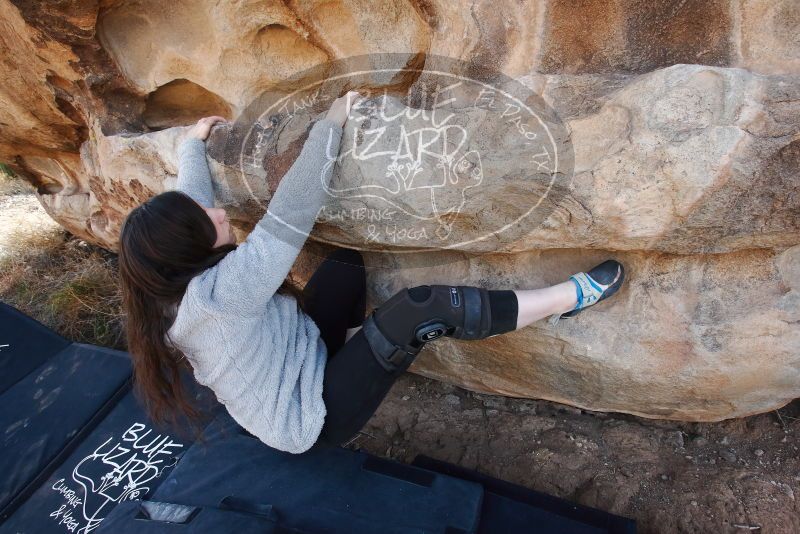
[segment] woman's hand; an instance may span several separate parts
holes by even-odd
[[[358,101],[365,98],[356,91],[348,91],[346,94],[334,100],[325,118],[333,121],[343,127],[349,115],[352,106]]]
[[[227,122],[225,118],[220,116],[211,116],[200,119],[192,128],[189,132],[188,136],[205,141],[208,137],[212,128],[215,124]]]

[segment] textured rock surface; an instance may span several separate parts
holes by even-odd
[[[460,253],[431,252],[423,256],[369,254],[371,301],[376,305],[402,285],[453,281],[499,288],[551,284],[610,255],[627,265],[631,282],[617,298],[554,328],[542,323],[512,334],[470,344],[441,339],[414,363],[415,371],[482,391],[547,398],[598,410],[618,410],[650,417],[713,420],[772,409],[800,395],[799,290],[800,266],[800,5],[793,0],[683,2],[626,0],[492,2],[399,0],[382,2],[174,2],[84,1],[57,3],[0,0],[0,55],[9,74],[0,83],[0,159],[35,185],[46,211],[73,233],[113,249],[124,214],[140,201],[172,185],[176,171],[175,150],[190,123],[209,113],[237,119],[255,96],[293,74],[338,58],[385,52],[402,52],[409,62],[419,63],[424,54],[439,54],[467,61],[466,76],[484,64],[521,81],[557,111],[571,135],[575,173],[556,183],[541,210],[548,216],[527,233],[465,246]],[[218,202],[229,209],[242,236],[261,214],[279,180],[299,150],[312,112],[293,122],[274,140],[274,151],[247,186],[228,178],[231,164],[224,148],[231,132],[218,128],[209,141],[210,162],[218,182]],[[484,207],[466,205],[461,225],[493,224],[530,198],[496,175],[519,168],[511,157],[507,164],[487,163],[485,176],[496,179]],[[314,238],[364,247],[367,227],[347,221],[320,221]],[[365,165],[340,167],[335,178],[342,183],[372,171]],[[308,270],[318,257],[307,253],[298,270]],[[369,242],[367,249],[398,244],[384,239]],[[352,147],[350,124],[342,147]],[[499,138],[483,135],[488,147]],[[291,91],[301,79],[282,87]]]
[[[445,339],[430,345],[431,351],[412,365],[414,371],[475,390],[524,397],[536,391],[536,396],[595,410],[629,412],[648,417],[688,420],[713,420],[770,410],[798,396],[800,327],[800,245],[777,254],[763,249],[721,254],[682,256],[636,252],[612,253],[597,251],[552,250],[459,259],[429,269],[394,269],[391,264],[374,271],[373,284],[377,303],[390,296],[398,288],[409,285],[465,280],[501,289],[512,287],[539,287],[561,281],[565,274],[590,267],[611,254],[625,264],[630,281],[613,302],[601,303],[572,320],[560,320],[554,328],[544,321],[522,330],[475,343]]]

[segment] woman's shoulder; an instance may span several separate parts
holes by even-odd
[[[218,319],[214,319],[211,313],[206,309],[202,276],[207,270],[191,278],[180,301],[170,306],[167,312],[171,318],[171,323],[168,332],[173,339],[178,339],[208,331]]]
[[[199,328],[211,328],[216,327],[231,331],[247,327],[252,321],[268,312],[270,304],[274,304],[274,299],[270,299],[259,313],[246,313],[229,299],[225,298],[217,298],[215,284],[216,271],[221,264],[217,264],[193,277],[188,284],[180,303],[175,306],[175,320],[172,327],[181,330],[195,330]]]
[[[213,293],[216,276],[220,263],[204,270],[194,276],[189,282],[182,298],[178,306],[179,309],[185,309],[189,312],[201,312],[214,305]],[[222,309],[210,310],[218,313],[225,312]]]

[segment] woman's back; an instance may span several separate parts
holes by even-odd
[[[324,187],[330,180],[342,133],[342,126],[328,119],[321,119],[313,125],[303,149],[273,195],[267,212],[243,243],[212,267],[195,276],[189,283],[168,333],[168,339],[182,351],[192,366],[197,381],[211,388],[239,424],[270,446],[290,452],[303,452],[313,445],[324,421],[325,407],[322,397],[322,379],[327,355],[317,327],[298,307],[294,298],[277,292],[289,272],[326,198]],[[207,206],[213,197],[203,141],[191,139],[181,145],[178,188]]]
[[[255,313],[244,315],[233,310],[217,306],[209,296],[212,292],[214,267],[191,280],[168,334],[170,339],[185,355],[192,367],[196,381],[212,389],[234,419],[251,433],[272,447],[290,452],[301,452],[313,444],[324,422],[325,408],[322,398],[322,382],[327,354],[316,324],[299,309],[293,297],[276,293]]]

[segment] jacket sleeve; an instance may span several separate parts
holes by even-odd
[[[206,298],[213,307],[241,314],[254,314],[259,312],[284,281],[309,234],[327,197],[326,188],[331,178],[339,150],[343,127],[325,117],[313,125],[299,156],[282,179],[269,204],[267,211],[243,243],[227,255],[216,265],[200,274]]]
[[[181,191],[187,194],[200,204],[207,208],[214,207],[214,194],[210,172],[206,157],[206,147],[204,141],[193,137],[189,137],[181,143],[178,152],[179,159],[178,168],[178,175],[175,190]]]

